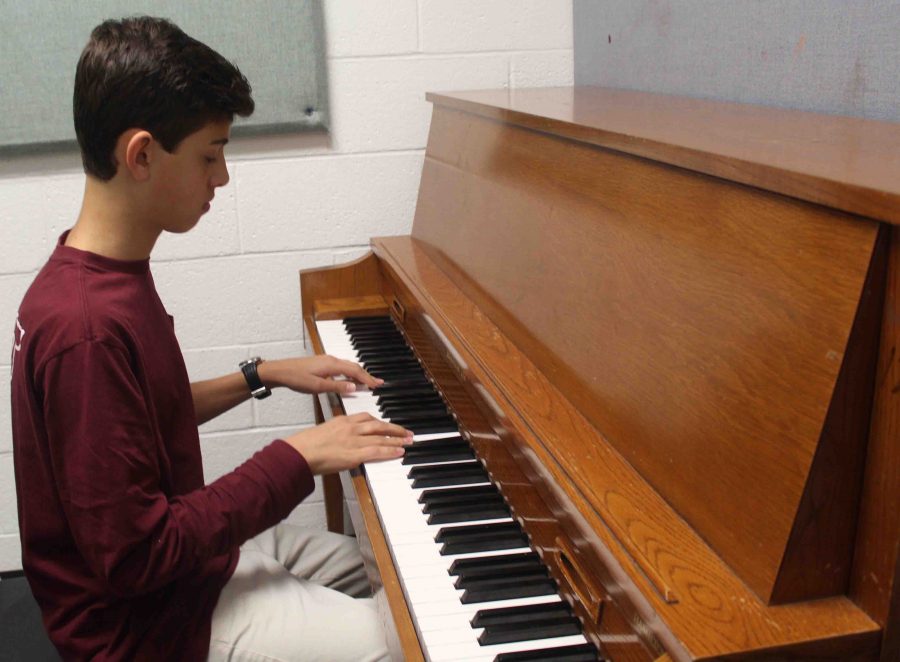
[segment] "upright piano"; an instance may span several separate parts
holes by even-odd
[[[900,124],[621,90],[578,87],[432,94],[433,114],[411,235],[372,239],[371,252],[353,263],[300,273],[303,321],[313,349],[360,360],[387,381],[383,390],[317,399],[318,419],[365,410],[415,429],[416,441],[406,458],[326,478],[329,527],[342,530],[341,491],[366,557],[396,659],[687,661],[692,660],[900,660],[900,231]]]

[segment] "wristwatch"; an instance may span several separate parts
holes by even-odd
[[[244,376],[250,390],[252,397],[259,399],[263,399],[271,395],[271,389],[262,383],[258,373],[257,366],[264,361],[260,357],[256,356],[239,363],[239,366]]]

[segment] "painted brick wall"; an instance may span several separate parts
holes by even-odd
[[[411,226],[431,109],[424,99],[425,92],[459,89],[569,85],[573,82],[572,0],[330,0],[325,0],[328,70],[332,116],[330,133],[237,139],[228,148],[231,182],[218,192],[211,211],[188,235],[161,237],[151,266],[161,295],[174,319],[191,378],[202,379],[234,370],[238,361],[254,354],[274,359],[304,353],[299,316],[298,269],[345,262],[363,253],[370,236],[408,233]],[[0,164],[0,318],[11,332],[18,303],[61,232],[75,222],[84,181],[77,154],[9,159]],[[273,438],[312,424],[311,399],[278,391],[271,399],[246,403],[200,428],[207,481],[227,472]],[[20,559],[9,412],[9,352],[0,351],[0,571],[20,568]],[[320,489],[291,514],[292,521],[324,528]]]

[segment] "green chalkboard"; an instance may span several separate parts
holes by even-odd
[[[0,146],[2,152],[30,152],[70,148],[75,145],[72,111],[72,92],[76,62],[93,28],[105,19],[144,14],[169,18],[190,35],[202,41],[236,64],[250,81],[257,110],[250,118],[237,118],[233,134],[325,129],[328,118],[322,11],[319,0],[152,0],[0,0]]]

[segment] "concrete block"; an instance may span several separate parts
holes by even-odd
[[[333,261],[334,265],[343,265],[354,261],[368,254],[371,250],[369,245],[364,245],[366,246],[354,247],[335,251],[334,254]]]
[[[504,54],[474,55],[340,60],[330,61],[329,74],[333,91],[331,100],[333,137],[336,148],[342,152],[367,152],[404,149],[423,149],[426,144],[432,105],[425,100],[425,92],[507,87],[508,83],[508,56]]]
[[[321,249],[366,244],[372,236],[408,233],[414,210],[423,156],[419,154],[390,154],[317,157],[293,161],[276,161],[241,164],[236,174],[239,190],[238,207],[243,251],[250,252]],[[295,276],[291,282],[297,287],[299,282]]]
[[[562,51],[540,51],[515,53],[511,55],[510,78],[512,88],[567,86],[574,85],[574,53],[570,50]]]
[[[18,530],[18,520],[15,478],[12,452],[2,452],[0,456],[0,535],[7,534],[16,534]]]
[[[280,388],[273,391],[271,397],[253,402],[254,425],[261,427],[288,426],[298,428],[304,427],[314,423],[314,412],[312,400],[313,396],[291,391],[285,388]],[[303,347],[302,340],[288,342],[286,343],[273,343],[257,346],[254,350],[269,360],[299,357],[307,356],[307,350]]]
[[[248,431],[232,432],[220,432],[200,435],[201,449],[204,467],[204,477],[207,485],[221,476],[232,471],[247,460],[257,451],[261,449],[276,439],[291,433],[293,430],[277,429],[257,429]]]
[[[372,2],[368,0],[342,0],[338,2],[323,2],[325,25],[326,51],[329,58],[374,55],[384,55],[415,52],[418,46],[417,9],[417,0],[394,0],[390,2]]]
[[[175,319],[175,330],[183,350],[234,345],[254,346],[261,342],[294,340],[301,337],[299,283],[298,270],[328,265],[332,262],[331,253],[286,253],[282,254],[248,255],[163,263],[154,266],[154,275],[162,300]]]
[[[0,274],[28,272],[39,269],[46,261],[53,250],[59,234],[74,224],[80,208],[84,184],[84,175],[47,176],[41,177],[13,178],[0,180],[0,246],[3,254],[0,263]]]
[[[420,29],[420,51],[425,52],[458,52],[516,50],[572,49],[573,44],[572,4],[570,0],[497,0],[490,2],[475,0],[421,0],[419,17]]]
[[[10,388],[10,369],[7,365],[0,368],[0,453],[5,453],[12,452],[12,448]]]
[[[8,534],[6,535],[0,535],[0,572],[17,571],[22,570],[21,551],[21,544],[19,534]]]
[[[183,352],[189,376],[192,382],[218,377],[237,372],[239,362],[249,357],[249,350],[241,345],[232,347],[199,349]],[[239,430],[251,428],[253,421],[252,408],[250,402],[246,401],[206,423],[200,426],[200,432],[205,433],[228,430]]]

